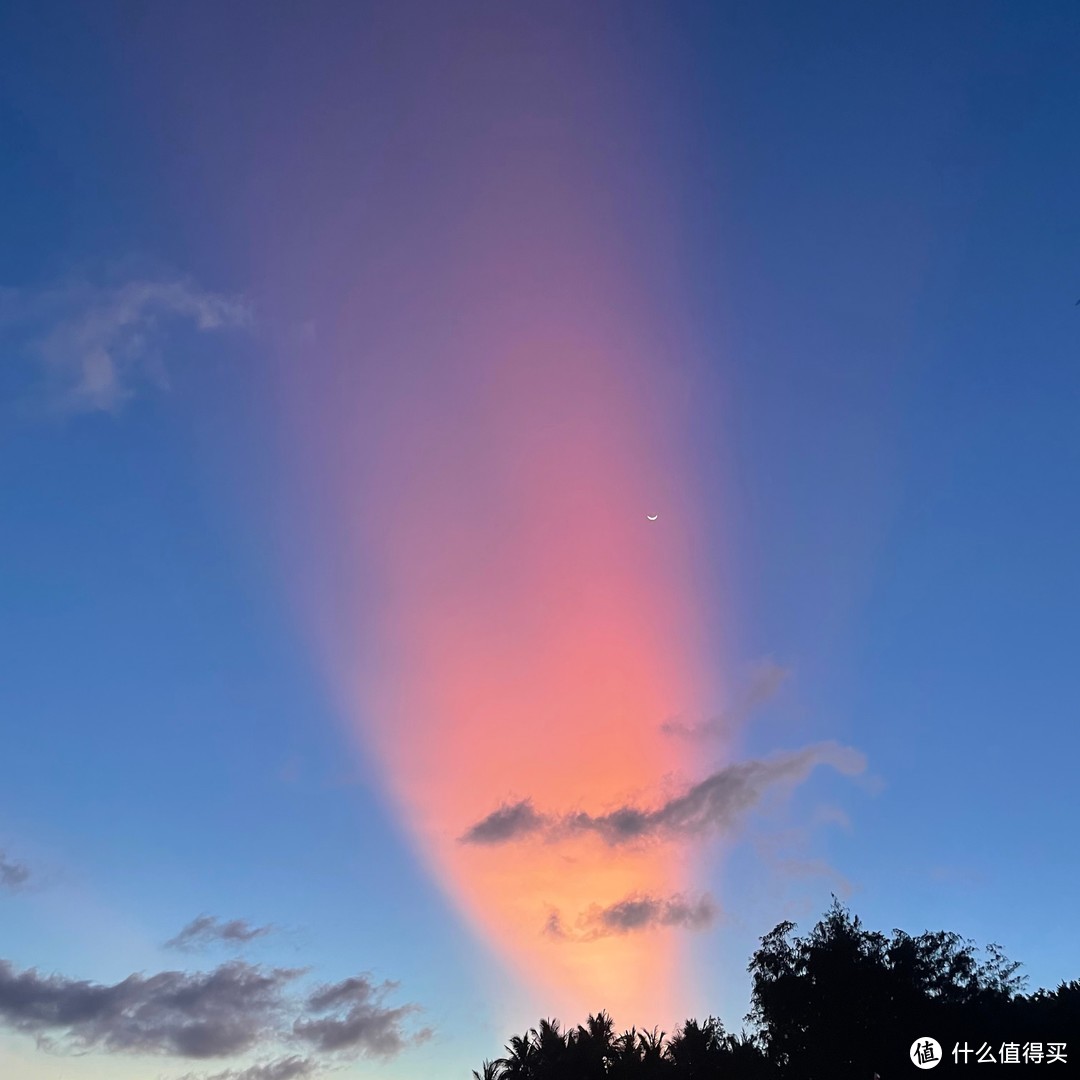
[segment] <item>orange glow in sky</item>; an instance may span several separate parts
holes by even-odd
[[[533,837],[494,847],[463,844],[461,834],[505,802],[531,798],[539,811],[600,813],[626,801],[649,806],[683,776],[682,746],[660,732],[662,722],[696,705],[695,665],[699,654],[689,554],[694,523],[662,431],[677,420],[661,379],[645,393],[647,366],[602,331],[572,326],[530,342],[496,319],[480,333],[442,344],[441,362],[457,373],[438,393],[407,373],[382,383],[382,416],[351,446],[357,465],[353,490],[341,496],[353,517],[344,534],[360,538],[377,587],[353,602],[375,654],[354,665],[339,651],[339,672],[359,735],[385,769],[387,788],[438,878],[472,924],[567,1016],[605,1007],[631,1022],[668,1013],[678,975],[679,931],[643,931],[595,937],[587,913],[641,895],[663,898],[691,886],[676,853],[659,846],[616,850],[595,837],[555,843]],[[545,932],[554,912],[565,933]]]

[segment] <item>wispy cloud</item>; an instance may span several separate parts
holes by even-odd
[[[0,850],[0,886],[11,890],[15,890],[27,882],[30,877],[30,870],[25,864],[9,858],[4,850]]]
[[[174,937],[165,943],[165,947],[183,950],[190,950],[222,943],[236,945],[246,944],[271,933],[274,929],[271,925],[255,926],[242,919],[221,920],[214,916],[203,914],[190,922]]]
[[[565,927],[560,912],[552,911],[544,931],[552,936],[578,941],[590,941],[605,937],[662,928],[679,928],[696,931],[705,929],[713,924],[719,915],[719,909],[714,899],[708,894],[704,894],[696,901],[690,901],[680,893],[661,898],[641,893],[636,893],[608,906],[594,904],[578,917],[573,928]]]
[[[192,1073],[185,1074],[178,1080],[297,1080],[301,1078],[313,1076],[320,1068],[320,1063],[310,1058],[294,1055],[288,1057],[250,1066],[242,1069],[229,1069],[209,1075],[200,1076]]]
[[[169,387],[164,348],[168,328],[181,323],[202,332],[247,326],[252,322],[251,308],[240,299],[210,292],[183,278],[133,280],[107,287],[79,283],[38,291],[8,289],[0,291],[0,332],[14,347],[41,366],[52,406],[63,413],[118,412],[144,386]]]
[[[418,1011],[418,1006],[411,1004],[387,1008],[383,1003],[387,994],[397,986],[389,981],[377,986],[364,976],[357,976],[319,989],[308,998],[307,1011],[318,1016],[295,1021],[293,1032],[298,1038],[322,1052],[342,1052],[380,1057],[392,1057],[408,1045],[403,1025],[408,1017]],[[427,1032],[421,1032],[413,1041],[423,1037]]]
[[[867,760],[859,751],[830,742],[766,759],[755,759],[729,765],[651,810],[627,804],[602,814],[582,812],[555,814],[537,812],[530,799],[502,806],[470,827],[460,839],[464,844],[497,845],[540,835],[552,841],[592,832],[612,845],[655,838],[676,839],[695,837],[732,828],[744,813],[758,803],[769,788],[784,782],[800,782],[818,765],[828,765],[849,776],[863,772]]]
[[[772,698],[791,674],[790,669],[782,667],[770,659],[765,659],[756,667],[745,690],[731,707],[717,716],[698,724],[688,725],[676,719],[668,721],[661,725],[661,730],[668,735],[690,739],[699,739],[720,735],[726,735],[739,726],[757,709]]]

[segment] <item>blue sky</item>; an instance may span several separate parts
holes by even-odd
[[[701,617],[713,632],[712,711],[732,711],[765,659],[787,675],[733,726],[731,753],[755,759],[832,739],[866,755],[867,771],[852,780],[822,770],[694,854],[699,877],[724,914],[698,938],[684,976],[708,1011],[738,1027],[749,1000],[745,966],[758,937],[789,916],[805,928],[837,892],[874,929],[953,929],[1023,961],[1032,989],[1080,974],[1080,948],[1068,931],[1076,892],[1077,610],[1080,221],[1074,208],[1080,170],[1080,15],[1066,3],[653,5],[537,6],[513,20],[490,5],[410,6],[394,16],[369,5],[176,7],[7,4],[0,15],[0,564],[0,720],[6,769],[0,796],[0,851],[17,872],[0,892],[0,956],[15,970],[110,985],[136,972],[207,971],[239,954],[252,964],[310,969],[289,984],[299,993],[364,974],[397,984],[375,1008],[421,1007],[389,1024],[391,1053],[357,1041],[342,1076],[461,1076],[553,1006],[457,908],[390,798],[380,764],[354,731],[297,601],[296,566],[319,563],[291,519],[322,492],[281,412],[290,349],[333,319],[362,275],[365,236],[408,268],[426,243],[391,189],[407,173],[416,199],[441,198],[434,162],[464,175],[498,123],[468,120],[470,103],[500,99],[505,122],[537,125],[514,151],[549,184],[590,190],[602,225],[624,236],[629,275],[659,334],[681,343],[692,405],[681,484],[699,504],[699,546],[718,555],[701,572]],[[103,1036],[80,1058],[0,1006],[0,1071],[29,1079],[241,1075],[250,1062],[320,1049],[253,1044],[235,1056],[190,1059],[153,1041],[111,1053]],[[226,941],[186,954],[163,945],[201,913],[275,928],[240,948]],[[440,40],[475,43],[463,64],[476,83],[443,74]],[[106,383],[89,385],[95,348],[110,353]],[[544,138],[570,157],[547,173]],[[510,173],[479,176],[495,194]]]

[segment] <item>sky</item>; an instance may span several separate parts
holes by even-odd
[[[574,1024],[604,1007],[621,1030],[716,1014],[737,1031],[750,1003],[746,965],[760,937],[788,918],[807,931],[836,895],[872,929],[952,930],[1022,962],[1032,990],[1080,975],[1074,918],[1078,639],[1080,182],[1080,14],[1071,3],[603,3],[29,4],[0,7],[0,1075],[39,1080],[292,1080],[296,1077],[462,1077],[543,1016]]]

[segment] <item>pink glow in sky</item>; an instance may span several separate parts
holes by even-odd
[[[525,253],[508,250],[496,283],[481,272],[476,286],[451,273],[453,298],[430,306],[457,316],[427,321],[387,300],[377,344],[369,333],[378,304],[367,294],[341,316],[333,349],[339,365],[379,356],[385,367],[347,398],[312,404],[310,439],[328,452],[330,518],[324,527],[345,547],[333,560],[360,564],[362,585],[326,600],[320,617],[335,679],[358,736],[384,769],[388,791],[438,878],[465,914],[533,982],[542,983],[566,1009],[594,1008],[600,1000],[623,1016],[667,1015],[678,972],[677,933],[635,932],[582,942],[544,933],[553,911],[571,931],[590,910],[642,895],[664,898],[694,885],[674,852],[660,847],[615,851],[594,840],[554,844],[526,840],[492,849],[460,843],[464,830],[507,801],[531,798],[540,810],[602,812],[627,799],[648,805],[688,772],[682,745],[660,732],[662,722],[700,706],[702,641],[693,570],[695,513],[673,437],[685,397],[660,358],[647,355],[648,315],[616,302],[599,252],[584,238],[552,262],[575,267],[578,280],[538,276]]]
[[[695,895],[682,853],[661,847],[614,851],[595,841],[552,844],[527,840],[491,849],[459,842],[466,829],[504,803],[529,798],[540,810],[602,812],[624,800],[651,806],[682,781],[700,779],[682,744],[659,730],[666,720],[705,709],[706,649],[697,542],[700,512],[683,437],[693,393],[690,358],[680,353],[677,314],[667,305],[673,286],[655,266],[671,261],[657,206],[642,234],[628,234],[602,179],[622,166],[578,130],[567,101],[534,101],[527,74],[501,80],[525,101],[487,100],[482,69],[451,67],[372,168],[347,220],[321,232],[325,258],[311,272],[352,282],[286,374],[293,434],[315,536],[308,601],[328,671],[357,739],[383,772],[386,790],[439,882],[473,926],[564,1014],[606,1007],[629,1021],[674,1014],[682,930],[639,931],[582,941],[589,912],[638,896]],[[619,100],[602,79],[579,73],[581,109]],[[607,118],[609,137],[634,152],[633,132],[613,126],[618,111]],[[651,183],[643,171],[619,189],[641,199]],[[554,911],[568,935],[544,933]]]

